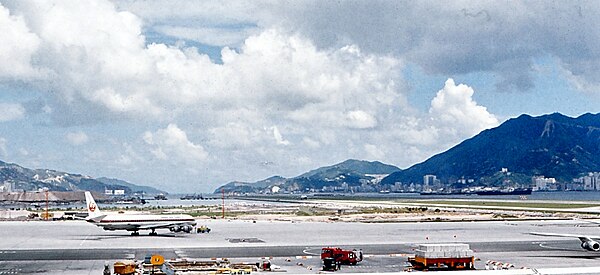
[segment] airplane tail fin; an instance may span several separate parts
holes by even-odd
[[[90,192],[86,191],[85,193],[86,203],[88,214],[88,219],[93,219],[103,215],[102,214],[98,206],[94,200]]]

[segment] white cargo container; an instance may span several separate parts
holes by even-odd
[[[415,258],[409,258],[409,260],[415,269],[424,270],[433,268],[456,269],[474,269],[474,258],[473,253],[468,244],[423,244],[419,245],[417,249],[415,249]]]

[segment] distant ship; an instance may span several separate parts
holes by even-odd
[[[509,188],[507,189],[485,189],[474,192],[478,195],[529,195],[533,192],[531,188]]]
[[[168,198],[163,194],[159,194],[153,197],[155,198],[153,199],[158,200],[168,200]]]
[[[202,200],[205,198],[201,195],[197,195],[195,194],[193,195],[186,195],[182,197],[179,198],[182,200]]]
[[[446,190],[442,191],[435,191],[429,190],[431,191],[424,191],[420,192],[420,195],[457,195],[466,194],[459,190],[455,191]]]

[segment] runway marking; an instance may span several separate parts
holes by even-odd
[[[188,254],[187,254],[183,251],[179,250],[175,250],[174,253],[178,256],[176,257],[183,258],[190,258]]]
[[[538,245],[543,248],[551,249],[555,250],[572,251],[578,251],[580,250],[576,250],[562,247],[556,247],[545,245],[545,243],[541,242],[543,243],[539,243]]]
[[[315,250],[313,249],[307,249],[309,248],[305,249],[304,248],[303,253],[306,254],[316,256],[320,255],[321,254],[310,252],[308,251],[311,250]]]
[[[83,238],[85,239],[80,242],[79,246],[82,246],[85,241],[87,240],[90,235],[89,233],[88,235],[85,236],[87,237]]]

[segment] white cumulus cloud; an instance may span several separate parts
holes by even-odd
[[[93,127],[118,131],[131,128],[131,132],[114,135],[114,144],[93,152],[110,151],[92,161],[111,161],[108,166],[137,172],[135,176],[156,184],[166,177],[181,178],[181,184],[187,184],[188,176],[204,169],[203,182],[215,185],[227,180],[256,180],[275,174],[290,176],[347,158],[369,158],[404,166],[420,161],[485,128],[497,125],[496,117],[474,101],[472,89],[449,80],[432,101],[429,112],[413,108],[405,96],[411,92],[403,77],[407,58],[428,69],[450,57],[455,47],[447,49],[440,47],[435,33],[424,32],[423,44],[414,43],[411,33],[393,24],[391,32],[372,31],[349,22],[346,27],[323,23],[324,30],[307,30],[312,23],[326,19],[336,24],[361,18],[349,17],[345,12],[328,14],[334,18],[316,18],[314,22],[299,23],[297,29],[288,27],[297,20],[295,12],[307,7],[299,1],[292,11],[278,12],[281,4],[246,2],[130,1],[110,2],[101,0],[79,1],[56,1],[11,1],[0,8],[0,31],[0,37],[10,43],[0,45],[0,81],[4,77],[23,82],[41,95],[44,112],[37,115],[57,124],[70,126],[88,123]],[[0,122],[24,117],[26,111],[19,105],[6,105],[0,111]],[[73,143],[101,147],[99,137],[91,141],[84,132],[73,132],[66,137]],[[226,45],[217,57],[205,54],[203,47],[189,40],[212,45]],[[151,165],[143,166],[144,159],[171,166],[168,173]],[[419,53],[420,47],[433,47],[438,54],[430,56]],[[389,45],[377,40],[386,32],[393,36]],[[14,41],[23,41],[15,59],[6,58],[17,49]],[[364,4],[367,16],[381,4]],[[1,70],[12,66],[19,69],[9,74]],[[344,27],[342,32],[326,32],[332,27]],[[27,80],[38,71],[43,73],[33,81]],[[452,65],[445,66],[436,73],[446,73]],[[188,41],[158,42],[174,38]],[[189,18],[201,18],[188,25]],[[243,26],[236,30],[231,21]],[[412,24],[400,24],[404,28],[411,28]],[[334,43],[324,43],[329,37]]]
[[[347,121],[349,127],[354,128],[362,129],[371,128],[375,127],[377,125],[377,121],[376,118],[364,111],[360,110],[354,110],[356,111],[351,111],[346,113],[346,117]]]
[[[459,131],[463,131],[468,135],[473,135],[484,129],[497,126],[499,123],[497,118],[492,114],[488,112],[486,107],[478,105],[473,99],[474,90],[470,87],[464,84],[456,85],[453,79],[448,79],[445,83],[443,89],[439,90],[435,97],[431,102],[431,107],[428,112],[435,121],[447,128],[450,127],[454,130]]]
[[[206,27],[194,27],[172,26],[160,26],[156,28],[156,30],[166,35],[188,40],[195,41],[208,45],[221,46],[237,46],[243,42],[252,32],[256,32],[256,30],[250,29],[245,29],[241,31],[239,29]]]
[[[38,71],[31,65],[32,57],[36,52],[40,44],[40,39],[33,33],[29,30],[22,16],[11,15],[10,11],[0,4],[0,78],[9,78],[26,79],[36,75]]]
[[[144,133],[143,139],[147,144],[152,146],[152,152],[158,159],[178,161],[181,160],[192,163],[200,161],[204,161],[208,158],[208,154],[202,146],[193,143],[188,139],[187,134],[176,125],[174,124],[170,124],[164,129],[160,129],[153,133],[148,131]]]

